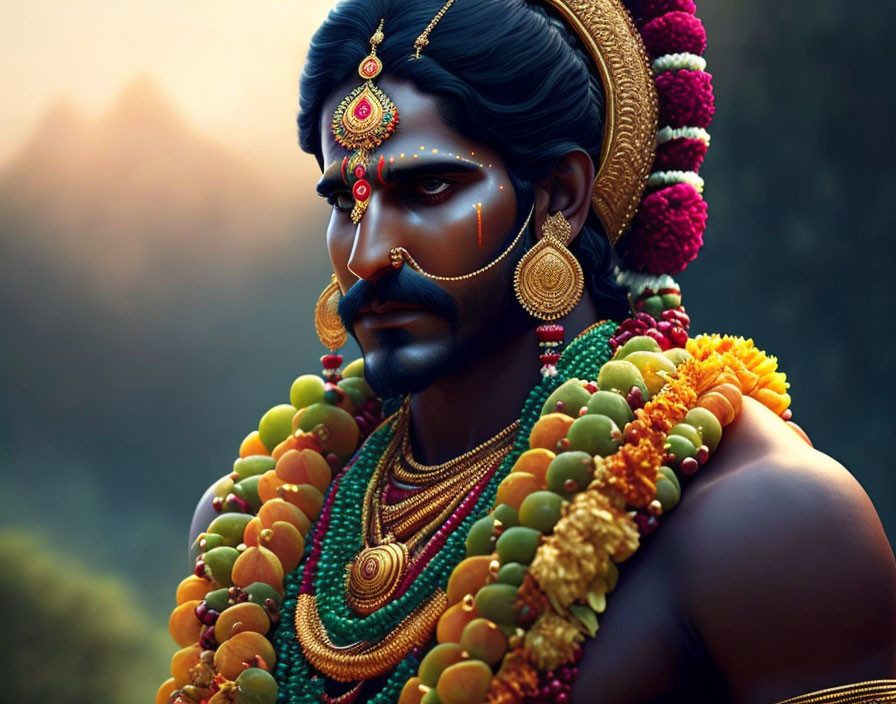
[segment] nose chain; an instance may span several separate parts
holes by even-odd
[[[400,269],[405,262],[418,273],[432,280],[446,282],[467,280],[487,272],[506,259],[517,246],[528,228],[534,213],[534,203],[528,215],[519,232],[511,243],[498,257],[488,264],[473,272],[458,276],[441,276],[432,274],[424,270],[404,247],[395,247],[390,250],[390,258],[393,268]]]

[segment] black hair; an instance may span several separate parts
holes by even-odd
[[[440,115],[446,124],[472,140],[489,144],[502,155],[517,196],[519,226],[528,213],[534,198],[533,182],[549,175],[562,155],[581,148],[598,164],[602,141],[604,97],[602,87],[577,39],[560,20],[524,0],[457,0],[434,30],[419,60],[410,60],[415,40],[444,4],[444,0],[345,0],[334,8],[312,39],[300,84],[299,140],[303,150],[316,156],[323,165],[319,113],[334,88],[356,75],[358,64],[370,52],[370,39],[383,18],[385,39],[378,51],[387,75],[412,82],[418,89],[437,98]],[[614,280],[615,255],[597,216],[591,210],[584,229],[570,248],[583,266],[590,291],[601,313],[619,321],[629,315],[626,295]]]

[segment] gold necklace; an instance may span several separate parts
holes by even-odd
[[[362,509],[362,525],[365,546],[350,566],[347,583],[347,602],[358,613],[368,615],[392,600],[407,571],[425,552],[425,546],[482,480],[499,465],[510,450],[518,422],[513,424],[494,437],[451,461],[431,467],[423,465],[410,458],[425,476],[439,477],[437,481],[425,484],[422,490],[390,505],[382,498],[394,471],[399,466],[403,448],[409,447],[410,412],[407,400],[398,415],[394,437],[378,463],[367,489]]]

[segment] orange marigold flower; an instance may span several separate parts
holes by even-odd
[[[703,335],[689,340],[686,349],[697,360],[708,360],[716,354],[723,370],[735,376],[743,393],[759,401],[779,415],[789,407],[791,399],[787,392],[789,384],[786,380],[786,375],[777,371],[778,367],[776,358],[755,347],[753,340],[739,337],[714,335]],[[701,393],[706,389],[697,389]]]
[[[622,561],[632,555],[639,544],[639,533],[631,517],[626,511],[615,506],[607,496],[597,491],[586,491],[577,495],[555,527],[553,534],[544,539],[528,571],[548,597],[563,609],[581,597],[594,577],[606,574],[608,560]]]
[[[492,679],[487,696],[487,704],[514,704],[536,695],[538,691],[538,671],[521,647],[506,653],[499,671]]]
[[[549,671],[573,660],[578,647],[584,640],[582,629],[565,618],[552,611],[548,611],[542,614],[526,635],[524,648],[540,670]]]

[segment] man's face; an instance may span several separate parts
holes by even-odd
[[[512,294],[512,269],[519,257],[517,252],[486,272],[462,281],[432,281],[405,264],[399,271],[391,266],[390,250],[402,246],[427,273],[447,277],[469,274],[494,261],[516,234],[517,199],[501,157],[487,145],[473,142],[446,125],[439,116],[436,100],[407,82],[383,78],[377,83],[395,102],[401,120],[397,130],[371,157],[367,178],[373,186],[368,209],[357,227],[349,217],[354,204],[350,184],[343,182],[341,166],[347,152],[335,142],[330,129],[333,111],[355,84],[345,84],[333,92],[321,116],[325,170],[318,189],[334,206],[327,233],[328,249],[339,285],[345,295],[340,310],[348,329],[363,349],[367,379],[379,394],[389,396],[420,391],[437,382],[463,372],[478,356],[486,353],[511,332],[529,324]],[[381,156],[385,163],[378,176]]]

